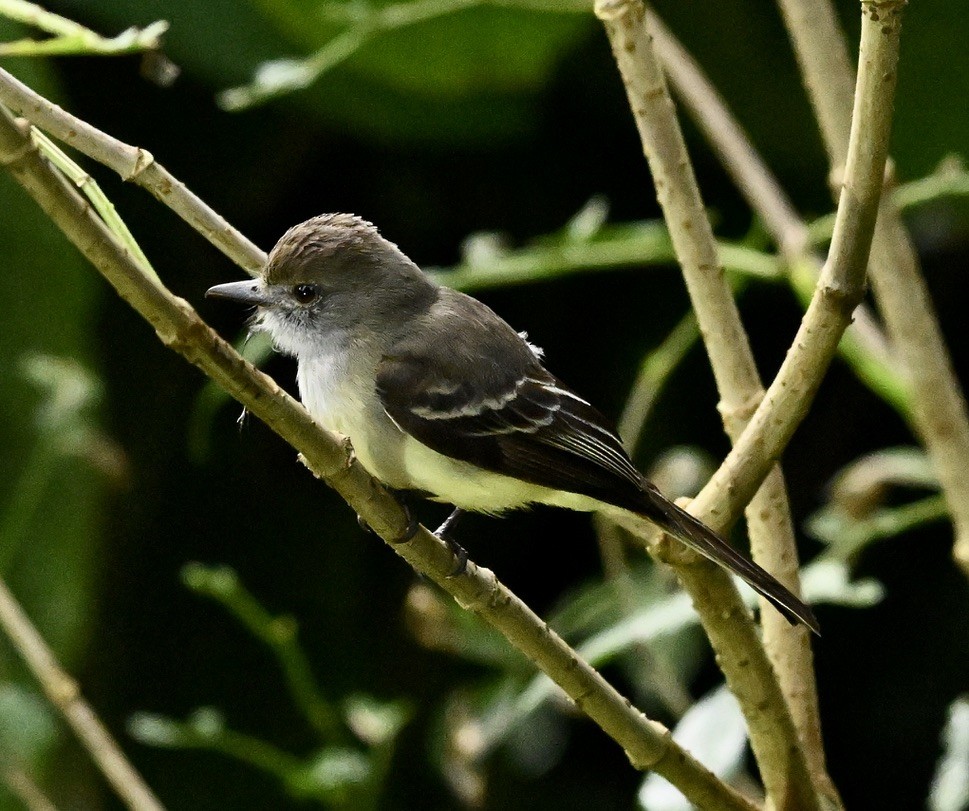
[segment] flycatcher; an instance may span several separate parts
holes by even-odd
[[[252,329],[269,333],[278,351],[297,358],[300,399],[313,417],[325,427],[349,438],[357,456],[369,472],[392,489],[418,491],[463,510],[496,514],[538,503],[585,511],[601,511],[627,523],[634,517],[645,519],[744,579],[792,623],[799,621],[818,633],[818,624],[810,608],[764,570],[739,553],[711,529],[664,497],[633,465],[608,419],[544,368],[541,352],[480,301],[435,283],[371,224],[351,214],[321,214],[288,230],[272,250],[262,279],[213,286],[206,294],[256,307]]]

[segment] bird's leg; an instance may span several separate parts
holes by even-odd
[[[440,539],[450,543],[449,539],[445,536],[456,526],[465,513],[465,511],[459,508],[455,508],[440,526],[435,530],[433,534]]]
[[[449,535],[466,511],[456,507],[433,534],[447,544],[455,558],[455,567],[448,576],[453,577],[459,576],[465,572],[468,560],[468,552]]]

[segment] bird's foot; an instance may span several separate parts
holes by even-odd
[[[469,559],[467,550],[453,540],[445,537],[443,540],[448,546],[455,558],[455,564],[453,570],[446,576],[450,578],[458,577],[466,573],[468,560]]]
[[[468,556],[467,551],[451,537],[450,533],[455,527],[465,512],[459,508],[455,508],[433,534],[448,545],[455,559],[455,565],[452,571],[448,574],[449,578],[457,577],[463,574],[467,570]]]

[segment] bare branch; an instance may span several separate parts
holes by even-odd
[[[603,20],[621,73],[639,134],[708,352],[721,399],[719,407],[728,435],[735,441],[763,394],[753,356],[731,291],[720,266],[715,243],[662,70],[646,25],[644,5],[638,0],[598,0],[595,13]],[[675,555],[667,548],[666,560],[675,564],[681,580],[691,595],[729,685],[739,701],[749,726],[751,742],[769,798],[782,808],[788,801],[803,809],[818,808],[817,797],[787,704],[754,626],[729,576],[707,562],[695,562],[695,556]],[[797,559],[783,478],[779,471],[752,502],[748,516],[751,536],[780,546],[783,555]],[[797,593],[796,565],[785,583]],[[777,533],[787,527],[786,537]]]
[[[900,27],[900,8],[883,11],[877,20],[865,13],[862,23],[862,70],[859,76],[856,106],[844,186],[839,204],[835,235],[816,292],[789,353],[763,401],[723,464],[694,502],[698,512],[725,522],[738,515],[759,481],[780,454],[810,404],[839,339],[863,293],[867,255],[882,188],[893,102]]]
[[[649,11],[649,19],[657,49],[672,87],[700,128],[754,211],[758,214],[791,264],[810,263],[815,278],[820,275],[821,262],[808,252],[808,230],[785,193],[700,67],[655,14]],[[774,612],[765,612],[761,603],[764,645],[789,707],[815,783],[830,797],[837,797],[837,792],[827,772],[821,731],[819,707],[809,634],[791,632],[789,625]],[[789,581],[795,578],[798,561],[776,544],[767,544],[755,550],[755,557],[767,568]],[[781,534],[793,534],[793,527],[782,526]],[[777,520],[783,520],[780,511],[774,511]]]
[[[267,255],[234,228],[154,159],[147,150],[126,144],[104,133],[36,93],[6,71],[0,68],[0,102],[59,140],[115,171],[125,180],[143,187],[251,275],[259,274]]]

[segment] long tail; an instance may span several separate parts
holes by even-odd
[[[729,543],[699,520],[667,499],[646,481],[642,494],[641,506],[635,511],[694,550],[739,576],[757,592],[763,596],[792,624],[802,623],[816,634],[820,636],[820,627],[812,609],[762,568],[735,550]]]

